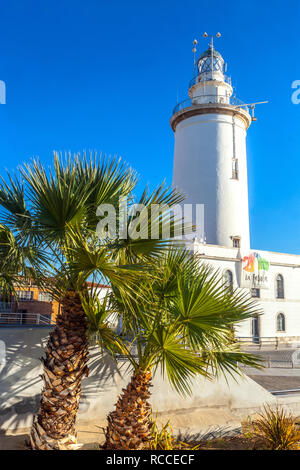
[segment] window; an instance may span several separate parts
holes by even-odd
[[[283,313],[279,313],[277,316],[276,327],[277,327],[277,331],[285,332],[286,329],[285,324],[285,315]]]
[[[278,274],[276,278],[276,298],[279,299],[284,299],[284,280],[282,275],[280,274]]]
[[[48,302],[52,302],[52,297],[50,293],[46,292],[39,292],[38,296],[38,300],[41,301]]]
[[[17,297],[19,301],[28,301],[33,300],[33,291],[17,291]]]
[[[240,239],[241,241],[240,237],[232,237],[233,245],[233,247],[238,248],[240,248]]]
[[[256,288],[252,288],[251,291],[251,296],[256,298],[260,298],[260,289]]]
[[[258,344],[260,340],[260,327],[259,320],[258,316],[256,316],[252,318],[251,326],[252,342]]]
[[[238,160],[235,158],[233,158],[232,161],[232,179],[238,179]]]
[[[224,274],[224,278],[226,287],[228,287],[232,292],[233,286],[233,275],[231,271],[230,270],[226,270]]]
[[[1,299],[0,304],[0,313],[3,312],[3,313],[10,312],[12,307],[12,302],[2,301]]]
[[[200,60],[199,59],[198,68],[200,74],[205,72],[218,71],[223,72],[223,65],[222,60],[214,55],[212,60],[211,61],[212,58],[210,54],[209,56],[205,57]]]

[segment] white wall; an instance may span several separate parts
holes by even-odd
[[[258,250],[262,254],[271,262],[269,271],[271,280],[270,289],[260,289],[261,297],[257,300],[263,311],[263,315],[259,319],[261,337],[277,337],[282,339],[300,341],[300,255],[284,254]],[[240,287],[239,275],[241,262],[241,257],[239,249],[230,248],[194,243],[194,251],[203,259],[203,261],[224,273],[226,269],[230,269],[233,274],[234,287]],[[285,299],[276,299],[276,292],[275,281],[277,274],[282,274],[284,278]],[[237,335],[249,338],[252,334],[251,329],[251,319],[241,324],[237,329]],[[278,332],[276,328],[276,318],[279,312],[285,313],[286,323],[286,332]]]
[[[199,377],[193,381],[192,388],[193,394],[189,397],[183,398],[174,391],[158,372],[153,382],[151,402],[153,407],[154,413],[159,412],[162,420],[165,424],[169,419],[175,430],[186,432],[198,432],[211,426],[239,425],[241,416],[244,420],[248,414],[256,410],[266,402],[276,401],[267,391],[248,378],[234,380],[228,376],[228,382],[223,378],[210,382]],[[38,409],[42,384],[40,375],[43,371],[39,357],[43,356],[49,330],[48,328],[0,328],[0,338],[5,344],[6,353],[5,364],[0,373],[0,430],[30,428],[33,415]],[[112,410],[123,387],[127,385],[131,374],[125,361],[120,360],[117,365],[111,359],[102,357],[98,347],[92,347],[90,351],[90,358],[89,362],[90,372],[89,377],[83,380],[82,394],[78,417],[79,421],[93,423],[99,426],[105,426],[107,414]]]
[[[235,128],[236,156],[239,162],[239,180],[232,179],[233,137],[233,127],[232,116],[221,114],[200,114],[186,119],[177,124],[175,135],[173,185],[187,195],[185,203],[204,204],[204,229],[207,243],[217,245],[232,246],[231,236],[237,235],[241,237],[242,246],[247,249],[250,245],[249,236],[248,195],[246,149],[246,136],[245,125],[239,118],[235,117]]]

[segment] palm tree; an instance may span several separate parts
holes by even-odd
[[[241,352],[237,343],[232,341],[231,329],[233,325],[251,317],[258,312],[256,304],[243,293],[232,292],[224,285],[220,276],[208,267],[200,264],[196,258],[181,250],[172,250],[155,261],[153,268],[155,273],[151,278],[144,279],[136,290],[136,297],[128,299],[117,289],[113,289],[111,304],[114,310],[123,318],[123,334],[127,336],[133,333],[132,346],[126,351],[133,370],[131,381],[118,398],[115,409],[108,416],[105,449],[139,449],[149,446],[153,424],[151,418],[151,407],[148,401],[153,373],[160,368],[175,389],[183,395],[190,393],[191,380],[198,374],[211,379],[220,373],[239,373],[239,364],[259,366],[257,357]]]
[[[46,259],[44,252],[34,240],[27,230],[29,226],[30,222],[27,217],[25,204],[24,189],[18,180],[10,176],[8,184],[4,182],[0,187],[0,221],[0,290],[2,298],[7,300],[16,295],[16,286],[23,286],[25,281],[35,279],[39,277],[45,265]],[[17,228],[15,227],[22,227],[22,235],[21,237]]]
[[[16,287],[21,281],[23,282],[25,271],[28,267],[25,260],[27,247],[24,249],[20,249],[12,232],[4,225],[0,224],[0,286],[1,298],[6,301],[11,299],[12,296],[16,294]]]
[[[29,238],[21,243],[8,226],[0,223],[0,290],[1,300],[6,302],[11,300],[13,297],[18,303],[17,288],[23,287],[28,282],[39,278],[40,274],[45,262],[45,258],[44,253],[35,246]]]
[[[75,425],[81,391],[81,380],[88,372],[88,322],[91,293],[87,286],[87,280],[92,279],[93,284],[111,283],[123,294],[131,290],[138,271],[120,263],[123,253],[130,253],[133,260],[140,260],[140,270],[145,270],[145,260],[155,256],[167,246],[166,240],[152,240],[146,236],[133,240],[111,239],[108,232],[99,237],[96,232],[98,206],[104,203],[113,205],[119,218],[123,216],[118,207],[119,197],[127,197],[132,201],[132,192],[137,180],[135,172],[116,159],[98,159],[94,156],[82,158],[78,156],[63,159],[55,154],[53,168],[45,169],[39,161],[23,166],[18,176],[0,184],[0,204],[3,209],[0,220],[4,220],[20,246],[27,242],[42,253],[45,263],[36,280],[61,301],[61,310],[54,329],[50,334],[43,361],[43,376],[44,384],[39,411],[34,418],[31,434],[32,449],[71,449],[77,447]],[[143,194],[142,200],[150,205],[152,201],[160,201],[163,213],[168,211],[169,207],[181,201],[182,197],[161,185],[152,195]],[[126,219],[126,224],[133,220],[130,214]],[[158,215],[157,219],[163,221],[164,215]]]

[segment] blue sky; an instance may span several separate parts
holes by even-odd
[[[137,1],[67,0],[53,1],[15,0],[8,2],[1,0],[0,5],[0,79],[7,83],[7,105],[0,105],[0,155],[2,174],[5,168],[11,169],[37,155],[46,164],[51,161],[53,150],[72,150],[92,149],[124,157],[141,175],[140,188],[148,183],[153,187],[164,179],[171,184],[174,137],[168,122],[178,97],[182,100],[187,97],[187,85],[193,74],[192,43],[194,37],[199,39],[198,51],[206,50],[207,42],[201,36],[203,32],[222,32],[222,37],[216,41],[216,46],[228,63],[228,69],[239,98],[246,102],[269,100],[269,104],[256,107],[257,120],[248,131],[248,167],[251,237],[252,247],[274,251],[300,253],[300,211],[299,186],[300,164],[299,146],[300,106],[291,103],[291,83],[300,78],[300,38],[299,33],[300,1],[215,1],[166,0],[146,2]]]

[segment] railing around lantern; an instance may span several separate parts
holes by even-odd
[[[190,80],[189,84],[189,88],[190,88],[194,85],[201,82],[205,80],[201,80],[201,79],[199,75]],[[224,76],[224,78],[222,80],[227,83],[231,86],[231,77]],[[217,74],[214,75],[217,77]],[[214,80],[213,76],[212,79],[213,80]]]
[[[246,111],[249,112],[248,106],[238,99],[234,97],[230,97],[225,95],[201,95],[193,97],[191,100],[190,98],[179,103],[175,106],[173,110],[173,114],[174,114],[183,109],[194,106],[194,107],[201,106],[205,104],[228,104],[234,106],[238,108],[242,108]],[[204,101],[197,104],[197,99],[201,99]]]
[[[12,312],[6,313],[0,312],[0,327],[27,326],[25,327],[34,326],[50,326],[55,325],[55,322],[48,316],[36,313],[16,313]]]

